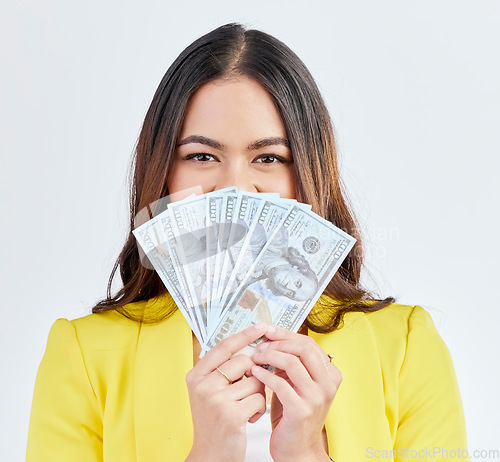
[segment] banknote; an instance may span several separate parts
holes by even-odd
[[[220,300],[220,308],[223,310],[234,291],[245,275],[250,265],[254,261],[273,232],[284,217],[285,214],[294,204],[306,211],[311,211],[311,205],[300,203],[293,199],[280,198],[278,194],[272,193],[262,193],[257,196],[266,201],[259,208],[257,213],[247,219],[242,226],[250,226],[244,237],[244,240],[237,242],[234,246],[235,250],[231,253],[237,256],[236,262],[229,266],[226,270],[221,272],[223,294]]]
[[[197,196],[184,194],[178,202],[168,202],[166,210],[153,217],[133,231],[139,245],[178,306],[205,351],[211,348],[220,340],[254,323],[261,322],[272,323],[292,331],[297,331],[312,307],[354,244],[355,239],[311,211],[311,206],[291,199],[282,199],[279,195],[242,192],[233,187]]]
[[[232,187],[208,193],[185,201],[173,203],[169,206],[172,230],[175,236],[175,243],[169,239],[170,251],[175,253],[178,257],[176,269],[180,278],[184,280],[190,295],[190,309],[200,325],[206,328],[209,324],[211,297],[211,286],[213,278],[215,260],[220,251],[218,242],[219,226],[217,220],[222,212],[222,201],[225,195],[237,193],[236,187]]]
[[[180,201],[190,197],[203,194],[201,186],[194,186],[179,191],[168,196],[163,197],[151,203],[146,207],[142,208],[134,217],[134,229],[138,228],[145,223],[167,210],[168,206],[171,202]],[[153,269],[149,260],[150,259],[145,258],[145,253],[140,245],[138,248],[141,264],[148,269]]]
[[[216,256],[214,270],[214,277],[212,278],[211,291],[211,306],[213,306],[212,311],[216,311],[216,308],[220,300],[223,288],[220,278],[221,271],[224,264],[225,254],[226,254],[234,216],[238,199],[238,193],[234,194],[228,194],[223,198],[221,214],[221,220],[219,224],[218,243],[219,251]]]
[[[214,303],[218,302],[218,310],[222,310],[223,304],[228,292],[228,282],[235,269],[236,263],[249,230],[255,217],[258,216],[264,204],[265,199],[279,199],[279,195],[274,193],[256,193],[240,192],[237,199],[234,212],[225,252],[223,255],[223,263],[219,274],[217,290],[217,295],[214,299]]]
[[[224,207],[227,202],[227,195],[235,196],[238,188],[232,187],[216,191],[207,195],[206,207],[207,227],[206,233],[207,237],[206,272],[205,294],[207,314],[207,325],[211,326],[212,298],[215,293],[213,288],[214,284],[214,276],[219,274],[221,255],[224,250],[221,243],[224,241],[224,236],[229,234],[230,224],[222,220]]]
[[[354,244],[355,239],[319,216],[295,204],[287,213],[284,220],[274,232],[251,266],[246,276],[228,302],[223,315],[216,328],[209,332],[204,349],[208,350],[221,340],[253,324],[263,320],[292,331],[296,332],[346,256]]]
[[[177,306],[183,314],[197,338],[201,338],[201,329],[197,320],[192,318],[192,313],[184,297],[185,291],[183,291],[167,243],[167,239],[164,230],[165,224],[161,223],[167,220],[168,211],[165,211],[132,231],[137,241],[156,271],[165,286],[171,295]]]
[[[216,294],[213,299],[214,306],[218,305],[217,310],[221,308],[220,304],[226,287],[229,276],[233,269],[243,241],[247,233],[252,219],[262,202],[262,198],[257,195],[244,192],[239,192],[232,214],[232,218],[231,225],[225,246],[225,251],[221,258],[222,258],[220,270],[218,274],[216,290]]]
[[[206,214],[208,194],[191,199],[170,204],[168,209],[170,220],[166,220],[165,224],[172,233],[168,241],[169,249],[174,261],[175,268],[180,280],[184,283],[187,290],[188,306],[192,313],[192,317],[196,318],[202,329],[202,338],[207,324],[206,293],[207,295],[206,261],[208,249],[207,244],[207,231]]]
[[[236,289],[245,277],[248,271],[274,232],[285,218],[287,211],[297,202],[274,198],[270,198],[263,201],[262,205],[250,224],[249,229],[244,241],[241,246],[236,262],[227,282],[221,302],[222,307],[226,306],[226,302],[234,293]]]

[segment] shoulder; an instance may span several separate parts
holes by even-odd
[[[174,310],[167,318],[157,320],[150,314],[171,309],[171,296],[159,296],[148,300],[131,303],[124,307],[125,312],[132,313],[139,319],[145,318],[143,322],[130,319],[119,312],[114,310],[91,314],[73,320],[59,319],[54,323],[49,334],[48,343],[76,343],[84,352],[97,351],[101,352],[123,350],[129,347],[133,349],[137,347],[138,339],[144,329],[155,330],[175,329],[179,323],[178,317],[182,318],[178,310]]]
[[[342,327],[328,334],[313,334],[317,342],[328,347],[334,344],[341,344],[348,348],[370,350],[369,356],[377,355],[382,367],[389,367],[398,371],[409,358],[413,364],[420,363],[430,357],[445,363],[449,363],[449,354],[446,346],[440,336],[429,313],[421,307],[393,303],[378,311],[366,313],[360,312],[350,312],[345,315]]]
[[[422,334],[432,336],[438,335],[433,321],[430,315],[425,309],[420,306],[405,305],[393,303],[382,309],[372,313],[362,313],[366,322],[371,328],[375,334],[380,336],[385,339],[391,338],[406,339],[410,333],[417,331]],[[349,319],[345,322],[349,323]]]
[[[401,328],[408,325],[410,321],[416,318],[430,317],[426,310],[420,306],[407,305],[403,304],[393,303],[375,312],[362,313],[366,320],[368,322],[375,328],[383,326],[387,326],[387,324]]]
[[[401,446],[409,447],[409,442],[419,441],[432,442],[428,446],[455,447],[466,448],[464,416],[458,384],[452,358],[446,345],[437,330],[429,313],[420,306],[408,306],[393,304],[381,310],[365,316],[376,338],[382,371],[392,371],[397,384],[398,407],[399,423],[397,439]]]
[[[137,345],[137,339],[141,329],[142,323],[130,319],[115,310],[111,310],[106,312],[90,314],[86,316],[71,320],[61,318],[56,320],[51,329],[48,337],[47,348],[52,349],[67,348],[71,345],[81,350],[83,354],[93,351],[98,351],[103,353],[107,351],[114,351]],[[136,302],[127,306],[136,310],[145,308],[148,302]]]
[[[341,329],[351,330],[368,329],[377,337],[382,341],[402,341],[406,342],[409,335],[416,332],[423,335],[434,336],[439,336],[431,316],[425,309],[420,306],[415,306],[393,303],[386,307],[374,312],[369,312],[365,313],[357,312],[347,313],[344,319],[344,325]]]
[[[370,330],[373,334],[384,338],[405,339],[411,330],[415,329],[427,331],[431,333],[436,331],[432,318],[426,310],[420,306],[416,306],[393,303],[377,311],[371,312],[349,312],[345,314],[342,326],[330,334],[323,335],[340,335],[342,331],[351,333],[356,332]],[[321,302],[328,303],[328,299]]]
[[[365,319],[377,339],[377,343],[389,351],[397,345],[402,345],[407,356],[408,349],[414,349],[423,353],[427,352],[431,354],[449,356],[447,348],[436,328],[431,316],[423,307],[397,304],[392,304],[374,313],[364,314]]]
[[[59,390],[74,388],[85,390],[99,399],[105,396],[108,382],[110,378],[120,376],[127,368],[136,354],[138,339],[141,329],[141,323],[133,321],[115,311],[110,311],[101,313],[91,314],[74,320],[60,319],[56,320],[49,333],[44,356],[40,365],[38,383],[45,384],[57,381]]]
[[[440,335],[429,313],[423,307],[398,304],[394,303],[378,311],[371,313],[361,313],[357,316],[346,317],[345,324],[339,332],[345,329],[343,336],[355,335],[356,341],[374,348],[381,368],[386,371],[390,371],[398,376],[401,384],[410,389],[407,382],[414,384],[418,383],[431,394],[435,391],[436,384],[432,377],[447,378],[451,385],[456,383],[453,363],[449,350]]]
[[[92,314],[79,318],[73,320],[69,320],[61,318],[56,320],[51,329],[49,335],[49,341],[64,342],[71,341],[76,341],[81,345],[92,346],[99,349],[105,348],[113,345],[122,344],[132,337],[136,337],[140,324],[127,318],[116,311],[108,311],[108,312]]]

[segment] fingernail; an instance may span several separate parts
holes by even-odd
[[[272,325],[269,325],[267,329],[267,333],[272,333],[276,332],[276,327]]]
[[[253,326],[256,330],[261,330],[265,328],[266,324],[262,322],[258,323]]]
[[[269,348],[270,344],[270,342],[266,341],[261,343],[256,347],[260,350],[263,350]]]

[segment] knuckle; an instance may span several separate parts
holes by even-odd
[[[197,395],[202,396],[210,396],[210,389],[207,385],[206,381],[201,381],[195,386],[194,390]]]
[[[244,367],[242,368],[250,367],[254,363],[253,362],[250,357],[243,353],[241,353],[232,357],[231,360],[233,362],[239,367]]]
[[[250,377],[248,378],[244,380],[246,380],[248,385],[247,385],[250,391],[257,392],[262,391],[260,390],[264,388],[264,385],[259,380],[254,377]]]
[[[286,366],[290,368],[295,367],[300,364],[300,359],[293,355],[287,355],[284,360]]]
[[[232,337],[226,337],[217,343],[217,345],[213,348],[216,348],[221,351],[227,351],[229,348],[230,342],[231,344]]]
[[[337,386],[334,384],[326,389],[326,397],[329,402],[333,400],[336,394],[337,390]]]
[[[297,417],[301,420],[307,420],[312,417],[314,413],[313,412],[311,407],[309,406],[304,405],[299,407],[298,406],[296,413],[297,413]]]
[[[230,368],[231,374],[240,378],[246,373],[251,370],[252,365],[254,364],[252,360],[247,356],[242,354],[232,358],[230,361]]]
[[[312,405],[312,409],[316,409],[319,408],[324,405],[324,395],[329,393],[328,392],[322,392],[316,393],[311,396],[310,401]]]
[[[193,385],[195,383],[196,379],[196,375],[193,368],[186,374],[185,379],[186,383],[188,386],[188,387]]]
[[[337,387],[342,383],[343,377],[343,376],[341,372],[338,368],[334,367],[333,369],[332,378],[334,382]]]
[[[311,355],[316,355],[318,354],[317,347],[316,343],[311,339],[312,340],[308,341],[304,347],[305,352]]]
[[[300,342],[297,347],[297,351],[300,356],[312,355],[317,354],[317,345],[315,341],[310,337],[304,336],[304,340]]]
[[[253,393],[250,397],[257,405],[261,405],[265,406],[265,397],[260,393]]]
[[[309,346],[315,346],[316,344],[316,343],[312,337],[308,336],[304,336],[304,343],[305,343]]]

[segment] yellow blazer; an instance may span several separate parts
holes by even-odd
[[[31,414],[26,462],[147,462],[184,461],[192,446],[192,425],[185,375],[193,366],[191,330],[180,312],[157,324],[143,324],[131,321],[115,311],[95,314],[71,321],[57,319],[50,332],[46,350],[37,375]],[[326,428],[331,457],[340,462],[359,462],[365,460],[389,460],[429,458],[446,461],[446,451],[466,450],[465,424],[459,391],[451,358],[428,313],[421,308],[394,304],[376,313],[348,313],[343,328],[330,334],[309,333],[327,353],[331,353],[344,378],[326,420]],[[154,299],[139,306],[145,309]]]

